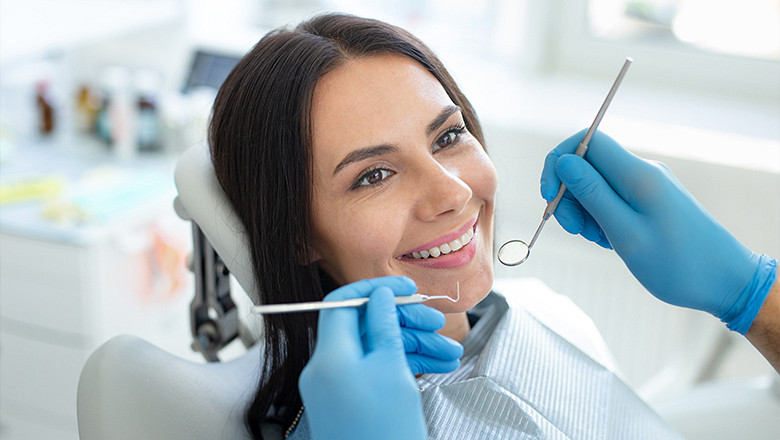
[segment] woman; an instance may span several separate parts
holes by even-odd
[[[416,38],[402,30],[382,23],[343,15],[325,15],[300,25],[295,31],[276,31],[263,38],[229,75],[215,100],[209,138],[217,177],[246,228],[258,285],[264,303],[318,300],[335,287],[353,281],[385,275],[409,275],[423,292],[454,293],[459,282],[462,299],[456,304],[441,301],[433,306],[449,314],[442,333],[459,340],[469,331],[465,312],[488,294],[492,281],[493,200],[496,187],[496,173],[482,146],[482,131],[471,106],[434,54]],[[271,408],[282,425],[289,426],[301,407],[296,382],[313,349],[316,314],[269,316],[265,321],[266,353],[263,378],[246,418],[254,436]],[[369,73],[388,83],[405,79],[403,95],[395,96],[382,89],[364,90],[367,109],[379,102],[390,113],[350,112],[351,106],[364,104],[343,99],[343,88]],[[463,250],[443,258],[422,260],[413,255],[436,247],[474,233]],[[385,183],[390,184],[400,173],[417,178],[389,197],[377,197]],[[430,184],[442,190],[411,199],[409,192]],[[355,67],[347,77],[328,76],[351,62]],[[457,177],[461,168],[473,181],[467,185]],[[418,93],[430,95],[424,106],[415,99]],[[399,114],[414,127],[395,125]],[[472,262],[465,271],[461,261],[464,254]],[[415,145],[415,151],[397,151],[410,145]]]
[[[483,357],[479,340],[510,342],[517,330],[502,324],[518,324],[557,347],[568,347],[565,338],[512,308],[502,299],[489,294],[493,281],[493,219],[497,174],[484,149],[481,127],[470,104],[431,50],[407,32],[380,22],[343,15],[325,15],[307,21],[293,31],[280,30],[267,35],[241,61],[223,84],[215,102],[209,137],[216,175],[247,231],[257,283],[264,304],[318,300],[338,286],[348,290],[355,281],[400,274],[414,280],[422,293],[461,295],[457,303],[440,300],[428,304],[447,315],[440,333],[457,341],[467,341],[463,364],[453,375],[424,379],[424,402],[430,436],[448,438],[493,430],[496,422],[501,432],[585,437],[584,428],[598,435],[610,426],[592,426],[578,415],[555,414],[555,398],[601,402],[614,398],[574,389],[548,396],[536,409],[516,399],[533,384],[507,384],[510,397],[495,414],[479,414],[477,424],[494,417],[485,430],[468,423],[468,409],[483,410],[473,392],[453,401],[443,389],[491,369],[485,365],[507,353],[498,351],[495,358]],[[247,410],[247,426],[258,439],[260,423],[276,420],[291,433],[299,419],[305,426],[293,432],[297,439],[308,435],[297,382],[311,355],[316,337],[315,314],[267,316],[262,379],[252,405]],[[621,425],[617,432],[627,433],[638,426],[646,433],[674,434],[600,363],[567,348],[556,351],[564,360],[574,362],[598,380],[633,416],[635,426]],[[496,369],[479,388],[497,397],[505,395],[492,387],[511,366]],[[460,411],[452,432],[435,430],[436,422],[451,411]],[[484,316],[476,323],[465,313],[479,303]]]

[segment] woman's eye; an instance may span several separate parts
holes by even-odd
[[[375,185],[382,184],[384,180],[388,177],[392,175],[392,171],[384,169],[377,168],[369,171],[360,177],[353,187],[356,188],[366,186],[371,186]]]
[[[434,151],[446,148],[454,144],[458,141],[460,136],[466,129],[462,125],[457,127],[453,127],[447,130],[436,142],[434,147]]]

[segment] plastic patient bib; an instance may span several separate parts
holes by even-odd
[[[424,375],[417,380],[422,389],[423,406],[430,440],[571,439],[670,439],[682,438],[668,425],[613,372],[589,356],[522,308],[509,307],[505,299],[492,292],[477,308],[482,316],[464,342],[464,356],[461,366],[452,373],[437,375]],[[306,416],[289,438],[301,439],[310,438]]]

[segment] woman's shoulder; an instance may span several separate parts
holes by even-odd
[[[574,303],[569,297],[555,292],[543,282],[535,278],[498,278],[494,282],[493,290],[505,298],[510,308],[520,308],[525,310],[546,326],[574,345],[595,360],[611,370],[616,370],[616,365],[613,357],[600,333],[591,318]]]

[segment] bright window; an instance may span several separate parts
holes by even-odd
[[[616,41],[647,41],[665,44],[687,44],[706,51],[723,54],[765,59],[780,59],[780,0],[590,0],[588,4],[588,20],[593,33],[600,38]]]
[[[584,74],[609,79],[625,57],[632,56],[636,62],[632,69],[632,80],[656,87],[715,98],[751,100],[768,103],[780,100],[780,0],[549,0],[549,33],[547,49],[547,69],[552,72]]]

